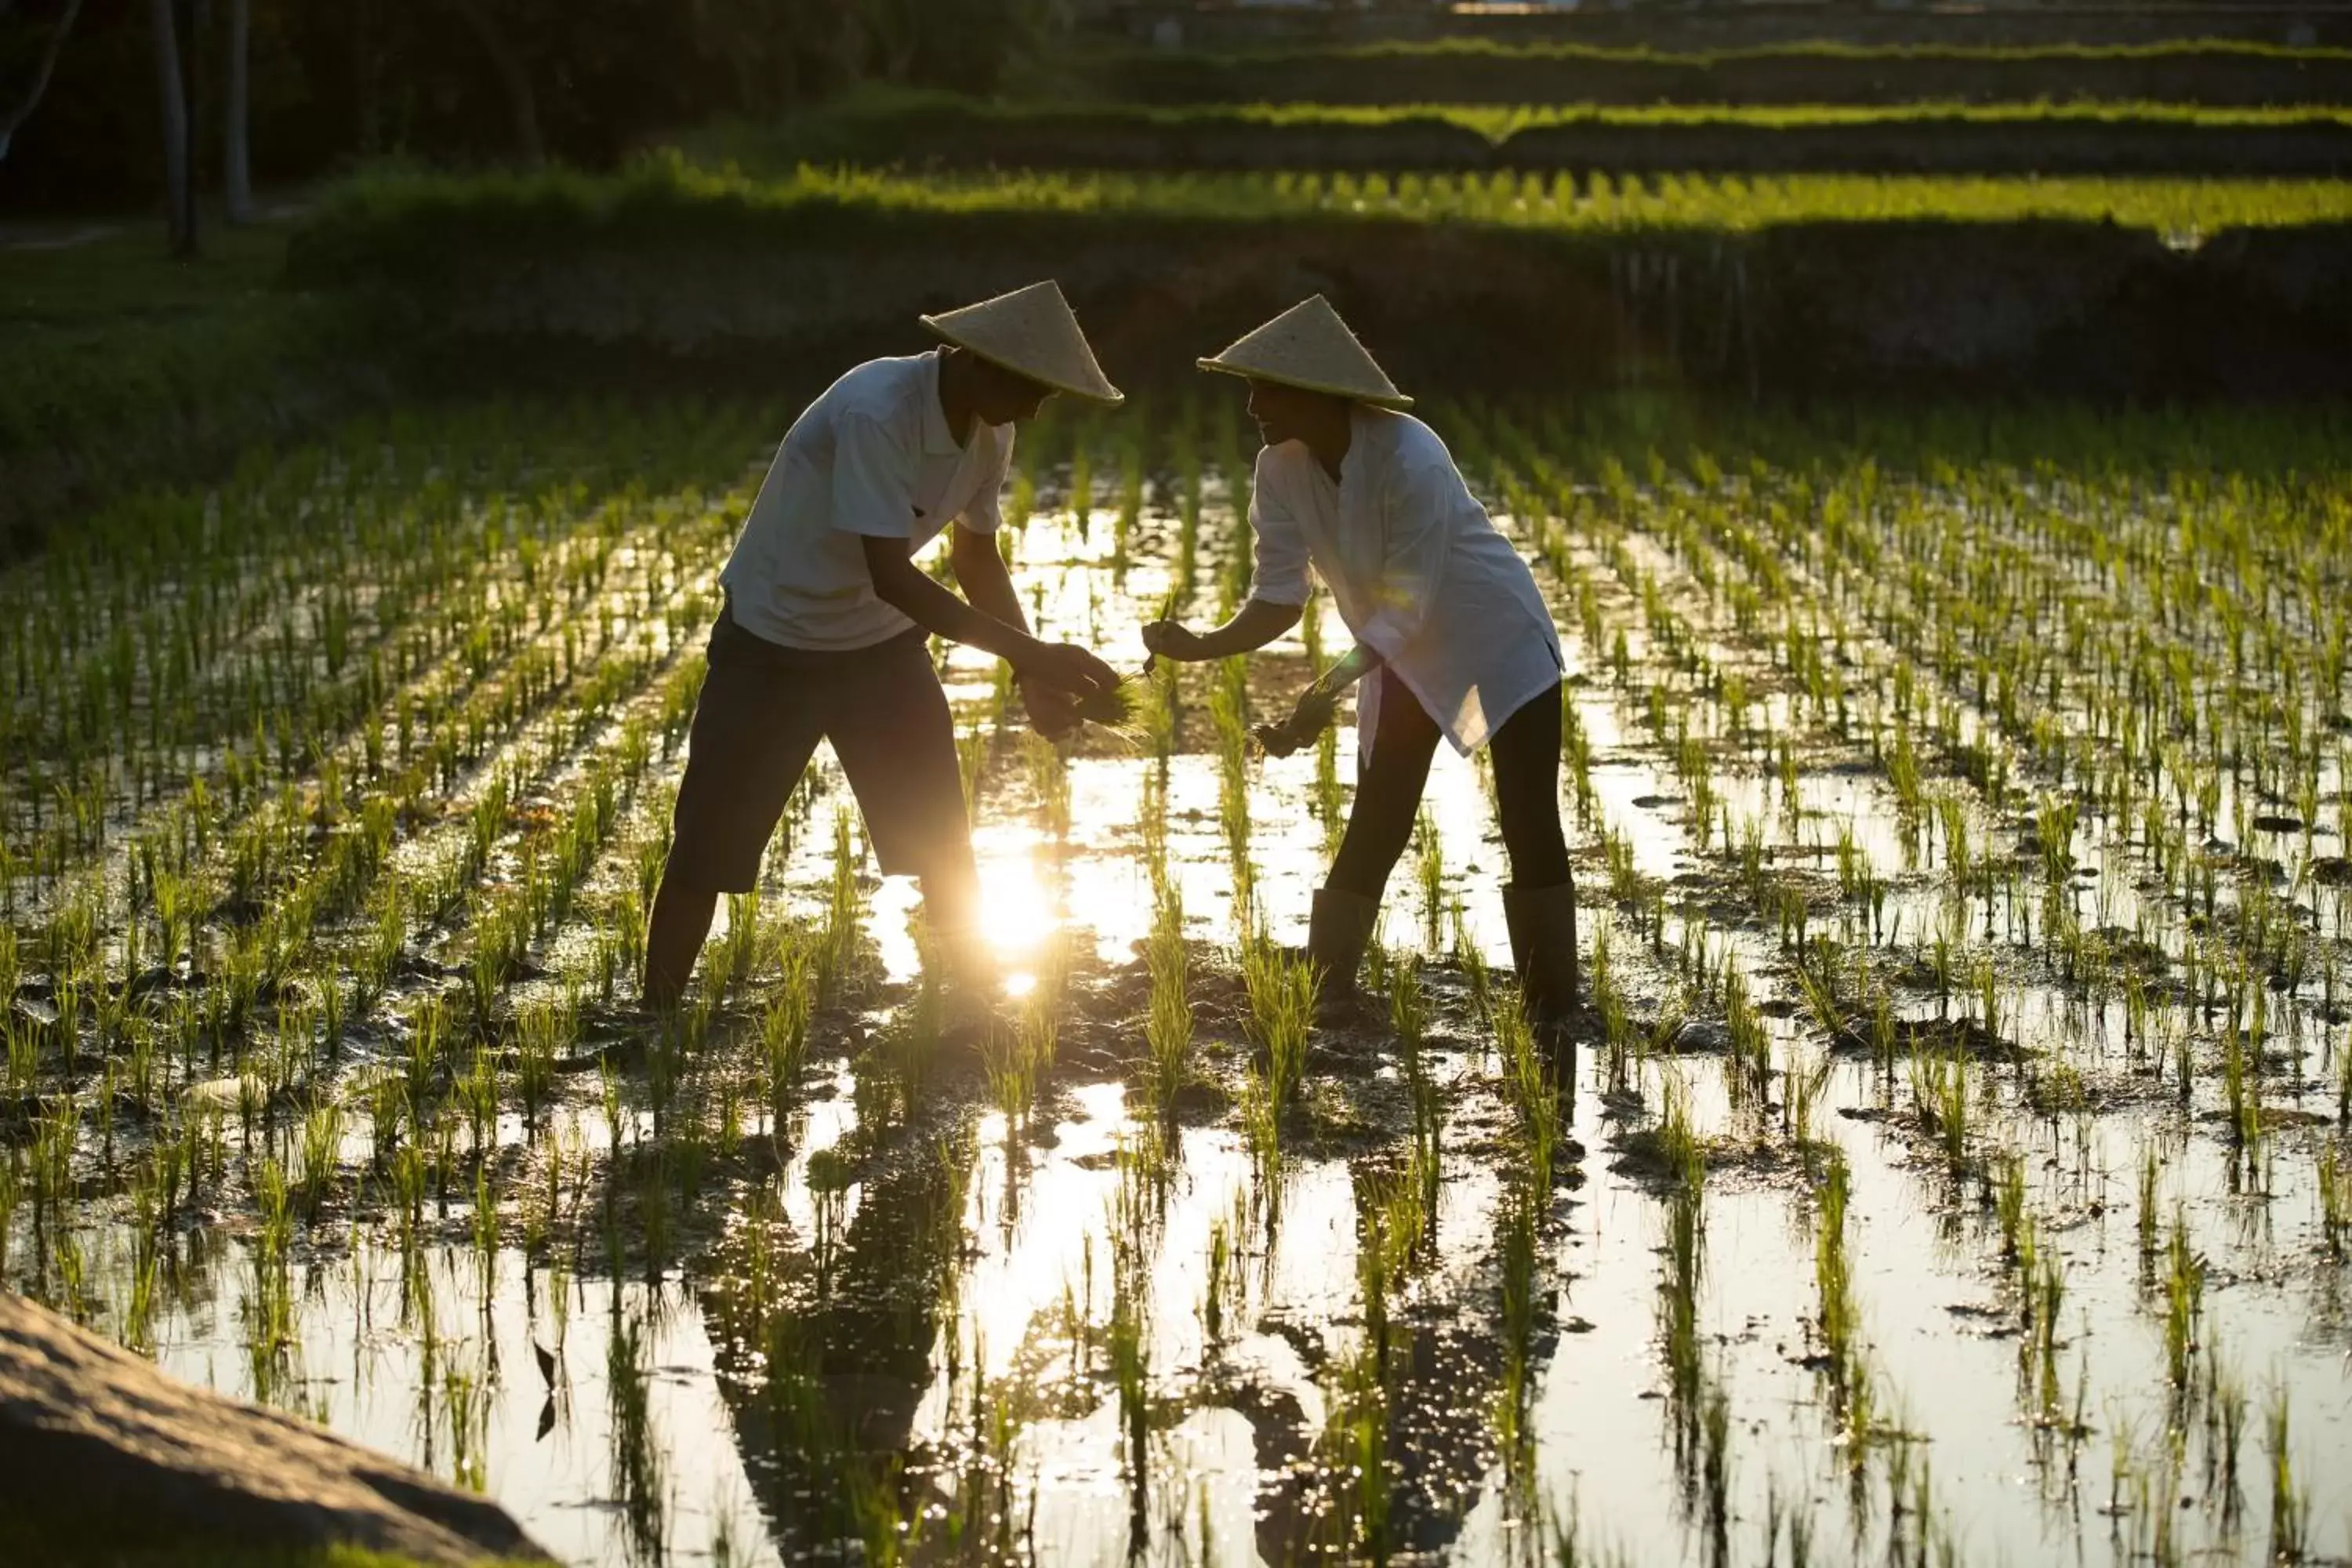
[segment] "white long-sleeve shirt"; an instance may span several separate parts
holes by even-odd
[[[1444,443],[1427,425],[1410,416],[1358,405],[1353,412],[1350,444],[1336,485],[1303,441],[1262,449],[1255,466],[1251,516],[1256,541],[1251,598],[1279,605],[1305,605],[1318,575],[1330,588],[1344,623],[1401,678],[1455,749],[1465,755],[1484,743],[1511,713],[1559,681],[1565,666],[1556,630],[1527,564],[1470,492]],[[1376,683],[1365,682],[1359,696],[1360,744],[1367,749],[1376,726]]]

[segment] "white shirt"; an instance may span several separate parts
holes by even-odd
[[[1262,449],[1256,463],[1251,514],[1255,535],[1255,568],[1250,597],[1284,605],[1307,603],[1318,574],[1329,585],[1342,618],[1359,642],[1370,647],[1410,689],[1459,752],[1474,752],[1514,711],[1559,680],[1564,668],[1558,636],[1528,567],[1469,491],[1444,443],[1427,425],[1409,416],[1357,405],[1339,482],[1334,483],[1303,441]],[[1365,682],[1359,699],[1360,744],[1368,745],[1376,725],[1376,683]]]
[[[860,537],[906,538],[919,551],[954,520],[973,531],[992,534],[1001,524],[998,498],[1013,448],[1013,426],[973,423],[967,443],[958,446],[939,399],[940,353],[933,353],[867,362],[847,372],[804,410],[783,438],[719,580],[730,593],[733,617],[744,629],[782,646],[838,651],[876,646],[913,627],[913,621],[875,595]]]

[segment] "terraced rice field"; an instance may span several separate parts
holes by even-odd
[[[1554,601],[1571,659],[1565,772],[1597,1020],[1570,1073],[1555,1076],[1516,1020],[1480,767],[1442,759],[1419,844],[1390,889],[1376,1020],[1318,1030],[1291,945],[1348,798],[1351,739],[1268,760],[1246,740],[1345,639],[1328,614],[1248,664],[1139,677],[1134,723],[1060,751],[1025,734],[992,660],[944,649],[1006,999],[999,1030],[943,1034],[902,884],[874,879],[836,773],[814,770],[754,896],[730,904],[692,1007],[665,1023],[629,1005],[719,565],[784,418],[777,407],[496,405],[373,421],[201,490],[125,500],[0,581],[0,996],[6,997],[0,1275],[185,1375],[298,1410],[495,1495],[572,1561],[1776,1562],[2321,1561],[2352,1554],[2352,1056],[2346,1037],[2352,445],[2341,413],[1714,412],[1632,398],[1429,410]],[[1237,403],[1207,390],[1024,434],[1005,544],[1037,621],[1138,668],[1135,626],[1170,605],[1204,619],[1244,590],[1247,461]]]

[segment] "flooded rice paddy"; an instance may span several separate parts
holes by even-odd
[[[5,1279],[188,1377],[297,1411],[498,1498],[566,1562],[2338,1562],[2352,1554],[2352,1081],[2346,1044],[2347,630],[2352,487],[2340,420],[2308,415],[1706,414],[1629,398],[1573,406],[1442,406],[1432,417],[1553,599],[1570,658],[1565,774],[1594,1016],[1572,1063],[1548,1062],[1512,1013],[1496,844],[1480,763],[1441,754],[1356,1021],[1309,1029],[1291,962],[1353,767],[1348,732],[1287,760],[1253,755],[1244,735],[1346,645],[1329,611],[1249,664],[1140,676],[1132,723],[1058,750],[1026,735],[992,660],[944,649],[1004,995],[994,1028],[961,1027],[927,981],[912,888],[876,879],[829,763],[797,795],[756,897],[730,905],[684,1017],[640,1017],[630,997],[719,565],[782,422],[772,409],[503,405],[374,423],[198,492],[136,497],[3,581],[0,991],[8,996],[0,1193]],[[1204,622],[1246,588],[1238,411],[1208,394],[1024,435],[1006,547],[1034,620],[1134,669],[1137,625],[1171,605]]]

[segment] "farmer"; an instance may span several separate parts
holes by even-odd
[[[820,740],[830,740],[858,804],[883,872],[919,878],[929,926],[950,961],[968,955],[975,936],[977,883],[950,711],[926,646],[929,634],[980,647],[1011,661],[1033,724],[1049,735],[1070,728],[1080,699],[1117,685],[1117,674],[1087,650],[1032,637],[994,538],[1015,426],[1057,390],[1113,405],[1123,396],[1106,378],[1056,283],[1049,280],[921,321],[947,345],[919,355],[877,359],[847,372],[801,414],[783,438],[720,579],[726,598],[709,641],[709,672],[692,721],[688,763],[675,805],[672,839],[647,932],[644,992],[648,1008],[674,1006],[689,979],[722,892],[751,891],[766,844]],[[963,599],[936,582],[912,557],[952,523],[950,562]]]
[[[1159,658],[1205,661],[1260,648],[1297,625],[1318,575],[1329,587],[1356,647],[1308,686],[1286,721],[1261,735],[1279,753],[1310,742],[1331,721],[1339,694],[1360,680],[1358,785],[1340,847],[1312,908],[1307,954],[1321,973],[1324,994],[1345,1011],[1391,870],[1407,844],[1439,736],[1465,754],[1488,743],[1511,881],[1503,890],[1508,933],[1529,1017],[1556,1037],[1571,1017],[1579,993],[1575,899],[1558,804],[1563,661],[1556,631],[1527,565],[1468,490],[1449,453],[1327,301],[1318,294],[1249,333],[1200,367],[1247,378],[1250,413],[1263,433],[1251,500],[1256,565],[1248,600],[1227,624],[1200,634],[1169,619],[1144,627],[1144,644]]]

